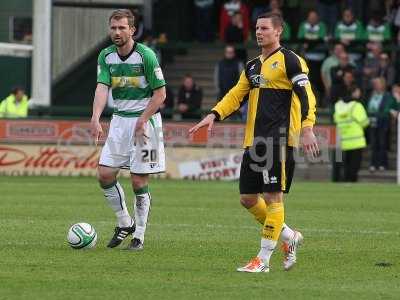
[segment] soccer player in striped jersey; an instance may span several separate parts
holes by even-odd
[[[113,236],[108,244],[110,248],[117,246],[132,233],[133,238],[127,249],[132,250],[143,250],[144,237],[151,203],[151,197],[148,185],[149,179],[149,174],[165,172],[165,155],[162,137],[162,122],[159,109],[166,97],[165,82],[163,75],[155,54],[150,48],[133,40],[132,36],[135,34],[134,17],[129,10],[121,9],[113,12],[109,19],[109,32],[113,44],[101,51],[98,58],[97,79],[97,85],[95,93],[91,123],[92,134],[97,142],[103,131],[99,120],[107,101],[109,90],[111,90],[115,108],[110,125],[108,136],[100,156],[98,167],[98,180],[108,202],[115,213],[118,222]],[[129,169],[131,174],[131,182],[135,194],[134,205],[134,219],[130,215],[126,205],[124,191],[117,179],[117,174],[121,168]]]
[[[316,101],[308,77],[308,68],[305,61],[295,53],[280,46],[280,39],[284,22],[280,14],[270,13],[258,16],[256,27],[256,34],[257,42],[261,49],[261,55],[248,62],[237,83],[217,104],[205,118],[190,130],[192,134],[205,125],[211,130],[215,120],[224,120],[235,111],[239,109],[248,94],[248,108],[244,142],[244,149],[239,180],[240,202],[263,226],[259,253],[245,265],[236,269],[240,272],[248,272],[257,273],[269,271],[270,258],[276,246],[280,236],[289,238],[286,242],[286,256],[284,262],[284,270],[290,270],[296,261],[296,250],[302,239],[302,235],[298,232],[289,229],[284,223],[284,213],[283,194],[289,192],[295,168],[294,151],[299,145],[299,138],[301,134],[303,147],[306,152],[313,156],[318,154],[318,145],[312,128],[315,122]],[[263,200],[258,194],[263,194]]]

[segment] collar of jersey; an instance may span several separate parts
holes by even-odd
[[[281,47],[283,46],[279,46],[277,49],[270,53],[267,57],[263,59],[261,54],[260,59],[263,63],[264,62],[270,57],[283,48]]]
[[[135,50],[136,48],[137,42],[134,41],[134,44],[131,50],[127,55],[123,56],[118,53],[118,49],[117,48],[117,53],[119,57],[122,60],[120,61],[124,61],[128,59],[132,54]]]

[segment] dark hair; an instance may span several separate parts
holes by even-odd
[[[257,19],[257,20],[263,18],[267,19],[271,19],[271,21],[274,27],[283,27],[284,20],[283,19],[281,14],[274,12],[268,12],[270,13],[265,13],[258,16]]]
[[[20,91],[25,92],[25,89],[23,87],[19,86],[16,86],[11,89],[11,93],[15,95]]]
[[[343,50],[346,50],[346,46],[341,42],[335,42],[331,44],[330,45],[330,50],[332,51],[334,50],[336,46],[341,46],[345,49]]]
[[[314,9],[310,9],[307,13],[307,17],[310,13],[314,13],[318,15],[319,17],[318,11]]]
[[[113,18],[114,19],[118,20],[123,18],[127,18],[128,23],[129,27],[134,27],[134,19],[135,19],[133,14],[130,10],[126,9],[118,9],[113,11],[109,18],[109,24]]]
[[[354,17],[354,13],[351,7],[347,7],[342,10],[342,14],[346,11],[350,11]]]

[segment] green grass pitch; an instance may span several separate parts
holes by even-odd
[[[400,188],[394,185],[363,184],[351,185],[327,183],[295,183],[285,205],[287,223],[303,232],[306,244],[299,250],[298,263],[292,271],[284,272],[281,265],[282,255],[279,250],[273,255],[271,272],[267,274],[238,274],[235,269],[257,253],[259,246],[260,228],[238,201],[237,182],[204,182],[153,180],[150,186],[153,197],[153,203],[144,252],[136,253],[104,247],[112,235],[115,219],[94,178],[0,177],[0,299],[239,299],[400,299]],[[73,250],[66,244],[66,233],[69,225],[81,221],[90,223],[97,229],[99,240],[94,250]],[[131,208],[132,193],[128,180],[122,180],[128,203]]]

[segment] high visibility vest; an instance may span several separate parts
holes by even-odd
[[[15,95],[11,94],[0,103],[0,118],[23,118],[27,117],[28,113],[28,99],[26,95],[24,95],[21,101],[17,104],[16,103]]]
[[[369,124],[369,120],[366,112],[362,104],[356,101],[351,101],[347,103],[341,100],[339,100],[335,105],[334,117],[334,121],[336,124],[340,138],[340,142],[342,150],[349,150],[358,149],[366,147],[366,141],[364,132],[364,128]]]

